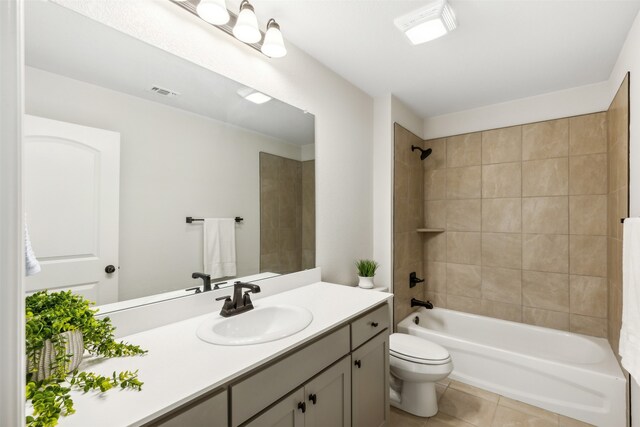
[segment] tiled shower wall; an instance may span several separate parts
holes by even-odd
[[[609,160],[608,177],[609,181],[608,192],[608,315],[609,341],[616,355],[618,354],[619,335],[621,326],[622,302],[622,226],[619,219],[628,217],[629,179],[629,160],[628,156],[629,148],[629,76],[627,75],[616,95],[607,113],[608,125],[608,156]]]
[[[426,278],[425,296],[441,307],[597,336],[607,336],[607,112],[586,115],[425,141],[425,146],[433,149],[431,156],[421,163],[424,169],[424,200],[425,226],[440,229],[444,232],[421,234]],[[395,233],[395,259],[402,264],[403,255],[397,248],[411,238],[399,236],[412,230]],[[412,184],[396,183],[403,192],[396,202],[402,201]],[[404,161],[409,172],[418,158],[415,154]],[[405,264],[398,274],[403,274],[412,268]],[[415,206],[415,196],[412,192],[408,203]],[[409,154],[395,152],[401,159]]]

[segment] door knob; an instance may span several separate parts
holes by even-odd
[[[107,265],[105,268],[105,272],[108,274],[111,274],[115,272],[116,270],[115,266],[111,265]]]

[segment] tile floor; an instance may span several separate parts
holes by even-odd
[[[437,415],[428,419],[416,417],[392,407],[391,412],[391,427],[585,427],[591,425],[520,402],[456,381],[446,379],[436,384],[439,406],[439,411]]]

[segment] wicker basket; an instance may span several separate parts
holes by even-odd
[[[69,363],[67,367],[67,373],[75,370],[81,363],[84,351],[84,345],[82,332],[76,330],[62,333],[61,335],[65,341],[66,354],[70,355]],[[38,362],[38,368],[32,379],[36,381],[40,381],[51,377],[51,365],[55,363],[56,356],[56,352],[50,340],[45,341]],[[30,373],[33,368],[29,360],[27,369]]]

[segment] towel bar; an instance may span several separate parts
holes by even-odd
[[[204,218],[200,218],[186,217],[186,223],[192,223],[196,221],[204,221]],[[243,222],[244,219],[241,217],[235,217],[234,219],[236,223],[240,223]]]

